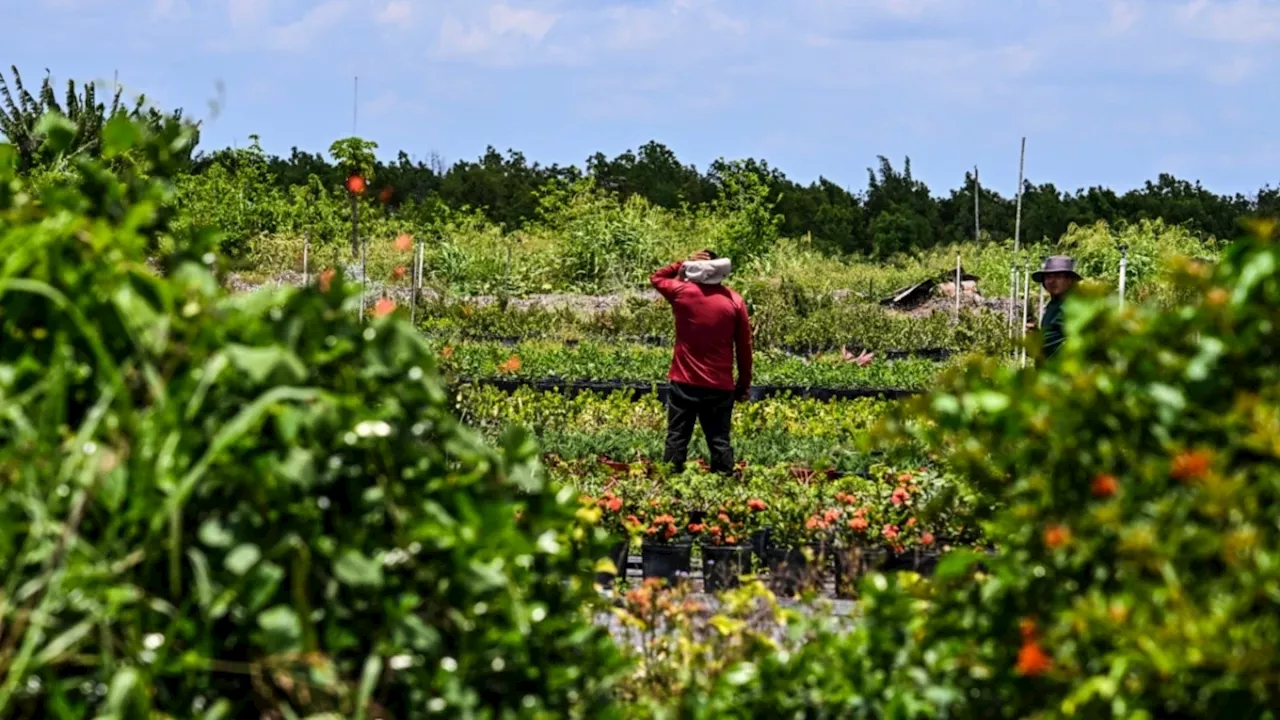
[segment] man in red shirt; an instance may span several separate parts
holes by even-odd
[[[669,374],[668,425],[664,459],[677,472],[683,471],[695,423],[701,424],[711,455],[711,467],[714,472],[732,474],[734,462],[730,433],[734,401],[748,398],[752,375],[751,327],[745,303],[737,293],[719,284],[728,270],[728,261],[718,261],[710,251],[701,251],[690,257],[688,263],[678,262],[657,271],[650,278],[652,286],[672,305],[676,328],[673,358]],[[734,378],[735,353],[738,376]]]

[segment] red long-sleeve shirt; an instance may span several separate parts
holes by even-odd
[[[748,315],[744,301],[736,292],[721,285],[693,283],[679,277],[683,262],[678,262],[654,272],[650,279],[652,285],[672,305],[676,328],[674,353],[668,378],[673,382],[711,388],[744,392],[750,388],[752,376],[752,334]],[[735,347],[738,375],[736,383],[734,377]]]

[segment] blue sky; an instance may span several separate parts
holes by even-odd
[[[6,28],[5,64],[16,63],[33,85],[47,67],[58,78],[111,80],[114,70],[129,89],[205,119],[204,147],[242,144],[255,132],[269,151],[320,150],[352,130],[352,77],[360,76],[358,133],[378,142],[383,155],[403,150],[420,159],[436,153],[447,162],[478,157],[487,145],[520,150],[533,161],[581,164],[595,150],[612,155],[655,138],[701,168],[717,157],[761,157],[799,181],[827,178],[860,190],[877,155],[912,158],[913,170],[939,194],[962,183],[963,172],[978,164],[985,185],[1011,195],[1016,186],[1019,136],[1028,136],[1027,177],[1071,189],[1096,184],[1127,190],[1164,171],[1199,180],[1212,190],[1252,193],[1265,184],[1280,184],[1276,74],[1280,51],[1280,0],[425,0],[0,0],[0,25]]]

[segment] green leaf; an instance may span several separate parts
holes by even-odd
[[[38,122],[35,129],[35,135],[44,137],[43,146],[57,155],[70,150],[76,134],[76,126],[71,120],[58,113],[50,111],[43,116]]]
[[[234,535],[222,525],[218,519],[214,518],[205,521],[201,526],[198,532],[198,539],[207,546],[215,548],[229,548],[234,541]]]
[[[138,145],[143,139],[142,133],[139,127],[122,112],[112,117],[103,127],[101,135],[101,145],[103,155],[108,158],[116,156]]]
[[[281,605],[270,608],[258,615],[258,624],[266,634],[267,644],[275,652],[281,652],[295,650],[300,648],[302,633],[302,622],[292,607]]]
[[[935,570],[935,579],[944,582],[964,576],[969,572],[973,565],[983,559],[977,553],[967,550],[956,549],[946,553],[939,561]]]
[[[227,355],[233,365],[248,375],[256,383],[265,382],[276,370],[281,370],[284,376],[281,380],[286,383],[300,382],[306,375],[306,367],[294,353],[279,346],[255,347],[233,344],[226,348]]]
[[[361,681],[356,701],[356,720],[363,720],[367,715],[366,711],[374,689],[382,671],[383,662],[381,656],[372,655],[367,658],[362,671]]]
[[[244,576],[261,559],[261,553],[257,545],[245,543],[238,546],[231,551],[224,560],[224,567],[235,575]]]
[[[95,622],[86,620],[76,624],[53,639],[33,659],[33,669],[43,666],[55,661],[64,653],[76,645],[82,639],[92,631],[95,626]]]
[[[382,567],[358,551],[354,550],[347,550],[341,554],[334,566],[334,573],[338,580],[346,585],[358,587],[380,587],[383,583]]]

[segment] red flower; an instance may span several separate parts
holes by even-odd
[[[887,524],[882,529],[882,534],[885,539],[889,540],[893,540],[897,538],[900,530],[895,525]]]
[[[1052,661],[1035,640],[1028,638],[1024,642],[1018,654],[1016,669],[1016,673],[1021,676],[1037,676],[1045,673],[1052,667]]]
[[[763,500],[756,498],[748,499],[747,507],[753,511],[763,511],[767,509],[767,505]]]
[[[920,539],[921,544],[928,546],[935,544],[935,539],[934,535],[930,532],[926,531],[922,535]]]
[[[866,530],[868,526],[867,520],[861,516],[856,516],[847,523],[849,527],[856,532],[862,532]]]
[[[616,512],[620,511],[623,505],[622,499],[616,496],[610,496],[605,498],[604,503],[604,507],[611,512]]]
[[[890,501],[895,505],[901,505],[907,501],[910,497],[909,491],[904,487],[899,487],[894,490]]]
[[[1171,474],[1175,479],[1182,481],[1193,480],[1201,478],[1209,471],[1213,455],[1207,450],[1197,450],[1195,451],[1183,451],[1174,458],[1172,463]]]
[[[1046,546],[1051,549],[1057,549],[1066,545],[1071,539],[1070,529],[1063,525],[1055,524],[1045,528],[1043,535],[1043,540]]]
[[[366,188],[366,183],[363,177],[357,174],[358,175],[352,175],[346,179],[346,186],[349,191],[354,194],[362,194]]]
[[[397,306],[394,300],[385,297],[378,300],[375,304],[373,310],[374,317],[381,317],[389,314],[395,310]]]
[[[392,272],[391,276],[393,280],[402,280],[407,274],[407,269],[403,266],[397,266]]]
[[[689,523],[688,528],[689,532],[696,534],[701,533],[705,529],[705,525],[701,523]]]
[[[1104,498],[1113,496],[1118,490],[1118,481],[1113,475],[1103,473],[1096,476],[1091,483],[1091,490],[1094,496]]]

